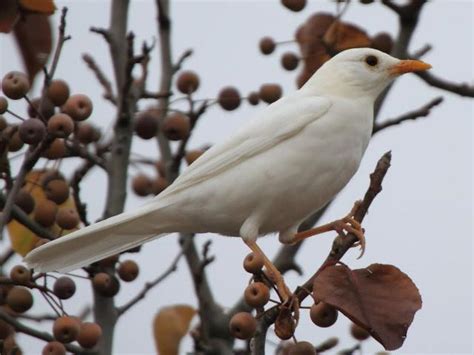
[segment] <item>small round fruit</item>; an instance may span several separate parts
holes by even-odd
[[[185,160],[188,165],[190,165],[204,153],[204,151],[202,150],[197,149],[195,150],[191,150],[185,153]]]
[[[47,127],[48,133],[56,137],[61,138],[67,138],[74,130],[74,122],[70,116],[66,114],[62,113],[57,113],[51,117],[48,121]]]
[[[161,129],[166,137],[170,140],[181,140],[187,138],[189,134],[190,128],[190,124],[189,120],[187,116],[181,113],[172,113],[166,118],[161,127]]]
[[[8,126],[8,124],[4,116],[0,114],[0,132],[1,132],[7,128]]]
[[[60,179],[53,179],[48,182],[44,187],[44,191],[47,198],[48,199],[53,201],[59,205],[63,203],[68,199],[70,192],[68,183],[64,180]]]
[[[258,104],[260,100],[259,93],[257,92],[252,92],[248,95],[247,99],[250,104],[254,106]]]
[[[352,322],[350,330],[352,336],[356,339],[360,341],[363,341],[369,338],[370,337],[370,333],[363,328],[358,325]]]
[[[306,5],[306,0],[281,0],[282,5],[292,11],[297,12],[301,11]]]
[[[12,268],[10,272],[10,276],[11,280],[18,284],[27,284],[31,279],[31,272],[27,268],[22,265],[17,265]]]
[[[372,47],[388,54],[390,54],[394,44],[394,42],[390,34],[385,32],[381,32],[376,35],[372,38]]]
[[[72,317],[66,316],[61,316],[54,321],[53,326],[53,334],[55,339],[62,343],[68,343],[72,342],[76,340],[80,330],[80,325],[78,321]]]
[[[168,181],[166,178],[162,177],[158,177],[152,181],[152,192],[154,195],[158,195],[159,194],[166,189],[169,185]]]
[[[97,344],[99,340],[102,335],[102,329],[98,324],[90,322],[85,322],[81,325],[79,334],[77,340],[79,344],[83,347],[88,349],[93,348]]]
[[[139,174],[134,177],[132,181],[132,188],[136,195],[143,197],[147,196],[148,195],[152,192],[153,185],[151,179],[147,176],[143,174]]]
[[[22,141],[27,144],[35,145],[42,141],[46,134],[46,128],[44,124],[41,120],[34,118],[30,118],[21,123],[19,130],[19,134]]]
[[[260,98],[265,102],[270,104],[278,100],[282,95],[282,89],[280,85],[276,84],[264,84],[260,87],[259,94]]]
[[[244,296],[246,303],[250,306],[256,308],[262,307],[267,304],[270,298],[270,291],[268,287],[264,283],[260,282],[253,282],[245,288]]]
[[[264,55],[268,55],[270,54],[274,51],[276,47],[276,43],[274,41],[271,37],[264,37],[260,40],[259,45],[260,50]]]
[[[263,267],[264,265],[264,261],[262,256],[251,252],[245,258],[243,264],[244,269],[248,272],[254,274],[259,273]]]
[[[145,140],[151,139],[151,138],[155,137],[158,129],[159,110],[155,109],[151,109],[142,112],[137,115],[135,119],[134,129],[136,134],[141,138]]]
[[[227,87],[223,89],[219,92],[218,98],[218,102],[221,107],[225,110],[230,111],[234,110],[240,106],[241,100],[240,94],[236,88],[232,87]]]
[[[63,300],[71,298],[75,293],[76,289],[76,285],[74,281],[69,277],[64,276],[59,278],[58,278],[55,282],[53,286],[53,291],[55,295],[59,298]]]
[[[29,214],[34,210],[35,205],[35,201],[30,193],[24,189],[21,189],[18,193],[15,199],[15,203],[24,213]]]
[[[46,228],[52,226],[55,222],[58,209],[57,204],[52,201],[48,200],[41,200],[37,202],[36,207],[34,213],[34,220],[42,226]]]
[[[8,293],[7,298],[7,303],[10,308],[14,311],[18,313],[22,313],[28,311],[32,307],[33,303],[33,297],[31,293],[27,288],[14,286]]]
[[[71,208],[63,207],[58,210],[56,217],[56,222],[59,227],[66,230],[70,230],[75,228],[79,225],[80,220],[79,216],[75,209],[76,208]]]
[[[310,343],[306,341],[300,341],[296,343],[295,342],[294,346],[289,349],[288,355],[315,355],[317,354],[314,346]]]
[[[30,84],[27,75],[24,73],[16,71],[11,71],[4,76],[2,82],[2,90],[5,95],[9,98],[14,100],[18,100],[26,95],[30,88]]]
[[[14,328],[3,320],[0,320],[0,340],[4,340],[14,333]]]
[[[310,317],[313,323],[321,327],[329,327],[333,325],[336,321],[338,317],[338,313],[337,309],[323,302],[321,302],[312,305],[310,311]]]
[[[114,265],[118,262],[119,258],[119,254],[115,254],[98,261],[99,266],[103,268],[114,267],[116,266]]]
[[[75,138],[81,143],[86,145],[95,142],[99,140],[101,135],[100,131],[97,128],[90,124],[85,122],[82,122],[77,125],[77,128],[75,134]]]
[[[40,114],[41,118],[48,119],[55,113],[54,106],[51,102],[47,97],[43,99],[40,97],[38,97],[31,100],[31,105],[28,105],[27,112],[28,112],[28,116],[32,118],[38,118],[39,114],[38,113],[40,109],[40,104],[41,106],[41,110]]]
[[[93,109],[93,105],[91,101],[88,96],[81,94],[76,94],[69,97],[66,102],[62,108],[62,111],[70,116],[73,120],[78,121],[82,121],[88,118],[91,114]]]
[[[195,72],[191,71],[184,71],[178,76],[177,83],[177,87],[180,92],[184,94],[189,94],[193,93],[198,89],[199,85],[199,78],[197,74]]]
[[[60,79],[56,79],[51,81],[47,91],[47,95],[51,102],[56,106],[62,106],[67,100],[69,98],[70,92],[68,84],[64,81]]]
[[[123,281],[130,282],[136,279],[139,273],[139,268],[136,262],[132,260],[128,260],[121,262],[118,268],[117,272],[119,276]]]
[[[9,152],[16,152],[20,150],[23,146],[24,144],[21,138],[20,137],[18,130],[15,130],[15,131],[11,136],[8,142],[8,148]]]
[[[231,319],[229,323],[230,334],[236,338],[245,340],[251,338],[256,333],[257,323],[254,317],[250,313],[244,312],[239,312],[234,315]]]
[[[45,345],[42,351],[42,355],[66,355],[66,350],[65,346],[61,343],[57,341],[51,341]]]
[[[2,114],[6,112],[8,108],[8,102],[6,98],[2,96],[0,96],[0,114]]]
[[[67,148],[64,140],[60,138],[56,138],[46,150],[43,154],[45,158],[52,160],[63,158],[67,153]]]
[[[111,297],[115,296],[118,292],[120,288],[120,284],[116,277],[103,272],[96,274],[93,278],[92,283],[95,290],[100,294],[105,297]]]
[[[299,58],[298,57],[295,53],[291,52],[287,52],[282,55],[281,59],[281,63],[284,69],[291,71],[297,68],[299,62]]]

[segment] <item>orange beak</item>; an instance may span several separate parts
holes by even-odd
[[[393,66],[389,69],[390,74],[395,76],[400,75],[411,72],[415,72],[427,70],[433,67],[429,64],[419,60],[401,60],[401,61]]]

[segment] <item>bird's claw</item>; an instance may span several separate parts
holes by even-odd
[[[354,218],[354,214],[360,203],[358,200],[354,205],[354,206],[350,213],[345,217],[340,220],[334,222],[334,228],[340,236],[345,237],[346,233],[345,232],[353,234],[357,237],[358,241],[352,246],[355,247],[360,246],[361,252],[358,258],[361,258],[365,252],[366,244],[366,240],[364,232],[365,232],[361,225],[359,221]]]

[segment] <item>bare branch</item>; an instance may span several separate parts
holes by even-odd
[[[111,83],[107,78],[104,73],[95,61],[91,55],[87,54],[83,54],[82,58],[86,63],[88,67],[92,70],[96,77],[98,81],[104,89],[103,97],[107,100],[111,102],[112,104],[116,105],[117,101],[116,97],[114,96],[112,87]]]
[[[382,130],[392,126],[400,124],[408,120],[414,120],[421,117],[426,117],[431,113],[431,109],[443,102],[443,97],[437,97],[418,109],[404,114],[399,117],[391,119],[386,120],[380,123],[375,123],[373,130],[373,135]]]
[[[456,83],[450,82],[444,79],[442,79],[428,72],[419,72],[415,74],[428,84],[433,87],[434,87],[463,96],[470,97],[474,97],[474,86],[466,83]]]
[[[182,69],[181,68],[185,60],[190,57],[193,53],[193,49],[189,49],[182,53],[177,62],[173,65],[173,73],[175,73]]]
[[[86,161],[76,170],[75,170],[71,178],[70,185],[72,189],[73,193],[72,195],[74,199],[75,205],[82,223],[86,226],[90,224],[87,218],[87,208],[85,203],[83,203],[80,197],[80,184],[84,178],[95,165],[90,161]]]

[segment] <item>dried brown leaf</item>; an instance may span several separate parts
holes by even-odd
[[[334,306],[354,322],[365,329],[388,350],[395,350],[402,346],[408,329],[413,320],[415,314],[422,306],[421,296],[416,286],[408,276],[392,265],[373,264],[363,269],[351,270],[345,266],[331,266],[322,271],[315,281],[313,291],[316,299]]]
[[[17,21],[19,17],[19,9],[17,0],[2,0],[0,3],[0,32],[5,33],[9,33],[12,29]]]
[[[19,0],[20,6],[24,9],[29,11],[41,13],[50,15],[53,14],[56,9],[56,7],[53,0]]]

